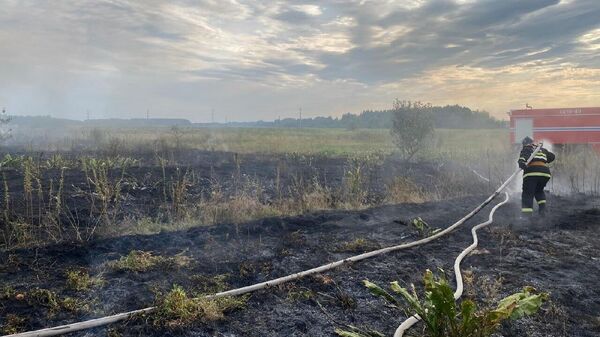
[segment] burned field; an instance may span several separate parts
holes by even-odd
[[[426,163],[404,168],[389,159],[364,172],[370,189],[361,194],[361,210],[332,209],[307,211],[300,215],[267,216],[243,222],[225,221],[147,235],[108,236],[79,241],[71,239],[30,248],[13,247],[0,253],[0,321],[5,333],[44,328],[155,305],[176,285],[191,295],[207,294],[248,285],[297,272],[367,251],[419,239],[423,234],[410,225],[411,218],[421,217],[433,228],[443,228],[460,218],[486,197],[482,193],[490,187],[471,175],[464,175],[469,182],[460,193],[468,196],[437,195],[441,200],[384,205],[388,183],[401,173],[410,176],[414,186],[431,189],[436,177],[451,172],[456,176],[465,168],[458,167],[441,170],[439,166]],[[360,281],[366,279],[384,285],[396,280],[405,286],[414,283],[419,286],[424,271],[442,269],[451,277],[453,260],[471,241],[469,227],[487,218],[487,209],[456,231],[430,244],[377,257],[287,284],[255,292],[190,323],[148,315],[73,335],[146,336],[335,336],[334,328],[350,325],[390,335],[406,315],[405,311],[387,306],[382,300],[371,295]],[[536,316],[502,325],[501,336],[596,336],[600,331],[600,293],[598,289],[600,245],[596,229],[600,220],[600,199],[581,196],[550,197],[552,211],[543,221],[533,226],[517,226],[518,198],[513,194],[510,204],[499,209],[490,228],[481,231],[479,248],[464,261],[465,296],[485,306],[528,285],[549,293],[550,299]],[[318,172],[322,185],[332,189],[348,181],[349,161],[340,159],[299,159],[302,164],[290,165],[294,173],[282,174],[280,159],[267,157],[239,158],[239,169],[231,153],[196,153],[199,162],[187,164],[188,169],[195,168],[196,180],[190,180],[186,201],[211,192],[212,180],[233,181],[235,177],[259,177],[267,188],[262,197],[277,200],[277,185],[290,186],[305,172],[304,179],[311,181],[307,172]],[[127,170],[128,182],[136,182],[136,187],[123,184],[119,212],[114,218],[122,221],[153,210],[158,218],[169,207],[172,195],[168,193],[165,205],[161,178],[177,175],[177,167],[150,168],[142,164]],[[72,214],[90,214],[86,196],[66,192],[64,200]],[[82,191],[85,187],[84,173],[63,170],[65,191]],[[6,176],[15,201],[21,175],[16,171]],[[225,183],[223,189],[227,195],[235,195],[236,184]],[[56,179],[60,179],[60,170],[49,171]],[[81,221],[83,227],[94,223]],[[419,325],[411,333],[418,335]],[[294,189],[284,188],[286,194]]]

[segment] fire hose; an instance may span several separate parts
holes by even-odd
[[[419,240],[376,250],[326,264],[310,269],[264,282],[222,292],[207,296],[207,298],[215,298],[227,296],[235,296],[256,291],[302,278],[306,276],[327,271],[343,265],[359,261],[392,252],[425,244],[435,240],[451,232],[478,213],[496,197],[500,194],[517,175],[522,169],[518,169],[491,195],[483,202],[465,216],[450,226],[443,230],[426,238]],[[154,306],[103,317],[49,328],[2,336],[5,337],[43,337],[54,336],[87,329],[103,326],[128,319],[141,314],[150,313],[158,309]],[[529,162],[541,148],[540,144],[533,152],[527,162]],[[411,326],[419,320],[417,319],[409,326]],[[494,210],[501,205],[499,203]]]
[[[505,191],[505,199],[501,202],[494,206],[489,215],[488,220],[473,227],[471,231],[473,239],[473,243],[459,254],[454,263],[454,270],[456,282],[456,290],[453,296],[456,301],[462,296],[463,290],[463,283],[462,274],[460,268],[460,264],[465,257],[477,247],[478,243],[477,230],[486,226],[493,222],[493,215],[498,208],[507,203],[509,199],[509,195]],[[417,313],[404,321],[397,329],[394,334],[394,337],[403,337],[405,331],[422,319]],[[528,164],[536,154],[542,147],[542,142],[536,146],[536,148],[530,156],[527,161]],[[502,185],[507,185],[519,173],[521,169],[517,169],[513,175]],[[499,191],[502,187],[501,188],[496,191]]]
[[[454,269],[457,287],[454,293],[454,299],[457,300],[462,296],[463,290],[463,282],[460,268],[460,264],[465,257],[477,247],[478,243],[478,238],[476,232],[477,230],[486,226],[493,222],[493,215],[498,208],[507,203],[509,199],[509,195],[505,191],[505,199],[501,202],[494,206],[490,213],[487,221],[477,225],[472,228],[471,231],[473,239],[473,243],[459,254],[454,263]],[[417,313],[405,320],[397,329],[394,334],[394,337],[403,337],[405,331],[422,319]]]

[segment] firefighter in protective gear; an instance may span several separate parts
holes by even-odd
[[[522,202],[522,214],[530,217],[533,213],[533,205],[534,197],[537,202],[540,214],[544,216],[546,208],[546,197],[544,189],[551,176],[550,170],[547,164],[555,160],[555,155],[543,147],[536,153],[529,164],[526,163],[529,158],[536,148],[533,140],[529,137],[525,137],[522,142],[523,147],[521,151],[518,161],[519,166],[523,171]]]

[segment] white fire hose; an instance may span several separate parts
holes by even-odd
[[[478,238],[476,232],[477,230],[486,226],[493,222],[493,215],[498,208],[507,203],[509,199],[509,195],[505,191],[505,199],[492,208],[487,221],[477,225],[472,228],[471,231],[473,239],[473,243],[459,254],[454,263],[454,270],[456,281],[456,290],[454,293],[454,299],[457,300],[462,296],[463,290],[463,281],[460,266],[463,259],[478,246]],[[394,337],[403,337],[405,331],[422,319],[417,313],[404,321],[397,329],[394,334]],[[505,186],[512,181],[521,170],[522,169],[517,169],[496,192],[498,192]],[[528,164],[542,147],[543,143],[539,143],[526,162]]]
[[[454,269],[457,287],[454,293],[454,299],[457,300],[462,296],[463,290],[463,282],[460,268],[460,264],[467,255],[477,247],[478,243],[478,238],[476,232],[477,230],[486,226],[493,222],[493,215],[498,208],[507,203],[509,199],[509,195],[505,191],[505,199],[501,202],[494,206],[490,213],[487,221],[473,227],[471,231],[473,239],[473,243],[459,254],[454,263]],[[405,331],[422,319],[417,313],[405,320],[397,329],[394,334],[394,337],[403,337]]]
[[[207,296],[207,298],[211,298],[240,295],[302,278],[306,276],[327,271],[346,264],[359,261],[380,255],[425,244],[437,239],[451,232],[476,214],[484,207],[492,201],[517,175],[522,170],[518,169],[491,195],[482,203],[464,217],[445,229],[431,236],[420,240],[380,249],[358,255],[293,274],[268,281],[222,292]],[[150,313],[156,310],[156,307],[145,308],[94,319],[75,323],[32,331],[2,336],[5,337],[43,337],[54,336],[101,326],[103,326],[128,319],[140,314]],[[541,145],[534,150],[527,162],[528,163],[539,150]],[[499,203],[494,210],[501,205]],[[416,319],[411,326],[418,321]]]

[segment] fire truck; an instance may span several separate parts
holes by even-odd
[[[530,137],[536,141],[546,141],[556,145],[575,144],[588,144],[600,152],[600,107],[533,109],[529,107],[526,109],[516,110],[512,110],[508,113],[510,117],[510,141],[515,144],[521,142],[524,137]]]

